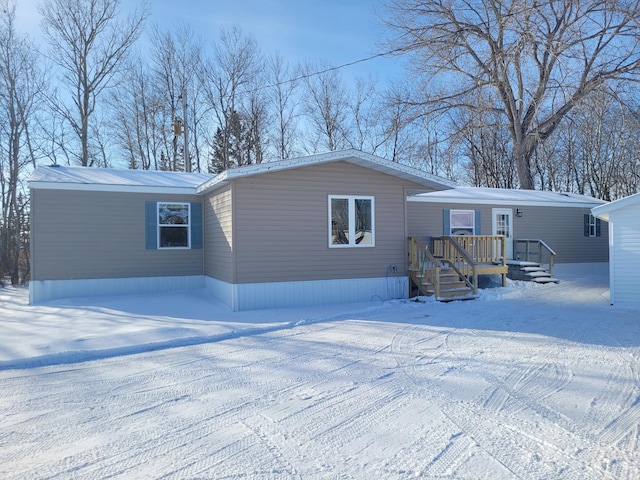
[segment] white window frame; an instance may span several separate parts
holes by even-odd
[[[192,220],[191,215],[191,204],[188,202],[164,201],[156,202],[157,236],[157,248],[161,250],[185,250],[191,248],[191,224]],[[177,205],[186,206],[188,214],[188,224],[160,224],[160,205]],[[187,228],[187,246],[175,246],[165,247],[161,246],[161,228]]]
[[[476,228],[475,221],[475,210],[463,209],[451,209],[449,212],[449,231],[446,235],[454,235],[454,230],[462,228],[463,229],[467,229],[471,228],[471,232],[470,235],[475,235]],[[454,213],[470,213],[471,215],[472,222],[471,226],[454,226],[452,220]]]
[[[372,196],[350,195],[328,195],[328,242],[329,248],[366,248],[375,247],[375,198]],[[348,232],[349,244],[334,244],[332,240],[332,199],[348,200]],[[356,243],[355,234],[356,225],[355,210],[355,200],[367,200],[371,202],[371,243],[366,244]]]

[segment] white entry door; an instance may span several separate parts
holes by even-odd
[[[492,235],[504,235],[506,238],[506,255],[507,259],[513,259],[513,213],[512,209],[498,208],[494,208],[492,211]]]

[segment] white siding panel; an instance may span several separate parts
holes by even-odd
[[[235,286],[230,283],[214,278],[207,276],[205,278],[205,289],[207,290],[208,294],[231,309],[234,310]]]
[[[407,298],[408,292],[408,277],[382,278],[348,279],[292,282],[276,282],[233,285],[236,301],[234,310],[241,311],[274,308],[282,308],[382,301],[400,298]]]
[[[64,280],[38,280],[29,282],[31,304],[66,298],[87,297],[114,295],[158,293],[171,291],[201,289],[205,287],[204,275],[194,276],[160,277],[150,277],[102,279]]]
[[[611,213],[610,218],[613,225],[612,272],[612,303],[617,304],[640,304],[640,291],[637,285],[637,280],[640,273],[640,206],[634,205]]]

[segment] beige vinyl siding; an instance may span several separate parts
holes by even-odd
[[[232,186],[227,186],[207,196],[204,202],[204,232],[205,238],[204,242],[205,248],[205,275],[227,282],[233,283],[233,254],[232,205]]]
[[[145,249],[145,201],[156,201],[199,202],[200,197],[188,195],[174,195],[33,189],[31,193],[32,211],[38,217],[32,219],[33,228],[31,233],[32,251],[32,280],[55,280],[203,275],[203,249],[149,250]]]
[[[406,270],[405,188],[421,188],[417,185],[343,161],[273,173],[266,173],[257,177],[234,180],[234,243],[236,263],[236,283],[273,282],[385,277],[389,265],[397,265],[401,273]],[[375,197],[375,247],[347,248],[328,248],[328,195],[371,196]]]
[[[465,209],[481,211],[481,234],[492,235],[492,208],[508,208],[513,210],[513,239],[521,238],[540,239],[546,242],[557,254],[555,261],[559,263],[577,263],[608,262],[607,222],[601,222],[601,235],[597,237],[584,237],[584,215],[590,213],[590,208],[542,206],[499,205],[482,205],[450,203],[416,202],[410,201],[407,208],[409,232],[409,236],[443,236],[443,209]],[[520,209],[523,213],[522,217],[516,217],[516,209]]]

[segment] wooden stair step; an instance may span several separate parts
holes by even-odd
[[[465,288],[457,288],[447,289],[445,290],[441,289],[440,294],[442,296],[446,296],[446,297],[463,293],[470,293],[471,291],[472,290],[467,287],[463,287]]]
[[[472,300],[476,299],[479,297],[476,295],[463,295],[465,296],[444,297],[440,297],[436,299],[437,301],[445,303],[457,301],[461,301]]]
[[[448,292],[471,291],[471,289],[465,284],[460,284],[456,285],[452,285],[442,286],[442,284],[440,289],[441,293]],[[423,288],[431,294],[435,294],[435,287],[431,284],[423,284]]]

